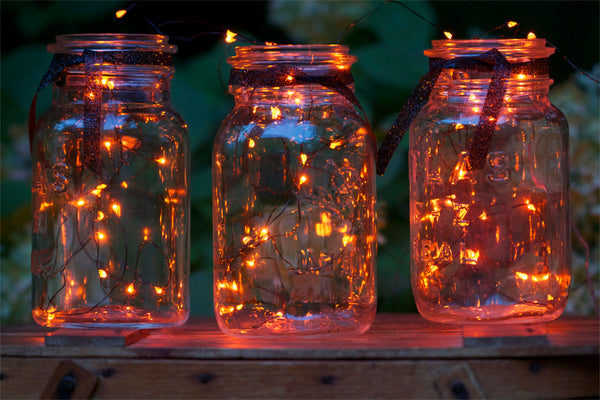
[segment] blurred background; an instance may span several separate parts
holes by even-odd
[[[31,163],[27,133],[27,114],[33,95],[53,56],[44,49],[59,34],[105,32],[124,33],[157,33],[148,21],[156,25],[170,21],[187,21],[180,24],[171,24],[161,29],[180,49],[174,60],[176,71],[172,86],[172,103],[188,123],[192,143],[191,280],[192,315],[212,315],[212,228],[210,158],[214,136],[220,123],[233,106],[233,99],[226,91],[229,68],[225,61],[241,43],[225,44],[222,35],[196,35],[216,29],[197,22],[213,24],[258,40],[280,43],[335,43],[346,26],[378,5],[379,1],[260,1],[140,2],[122,19],[114,19],[115,11],[129,7],[133,3],[124,1],[1,1],[1,47],[0,234],[0,323],[6,324],[30,323],[31,282],[29,269],[31,245]],[[600,74],[599,1],[404,1],[410,8],[454,35],[455,39],[497,37],[524,38],[529,31],[548,40],[580,68],[597,78]],[[399,5],[390,3],[364,19],[342,37],[341,43],[348,45],[358,61],[353,68],[357,95],[372,125],[376,136],[381,141],[408,96],[428,68],[428,60],[423,54],[432,40],[443,38],[438,30]],[[558,53],[551,57],[551,76],[555,82],[550,91],[551,100],[566,116],[570,126],[572,210],[574,222],[591,249],[590,270],[593,286],[598,294],[600,247],[600,86],[577,72]],[[410,288],[408,226],[408,182],[406,158],[408,140],[403,140],[384,177],[378,177],[378,311],[383,312],[417,312]],[[590,314],[594,312],[592,296],[588,288],[584,248],[574,235],[573,244],[573,277],[567,313]],[[51,89],[43,89],[38,102],[38,116],[49,105]],[[510,20],[519,22],[518,31],[505,29],[484,34]]]

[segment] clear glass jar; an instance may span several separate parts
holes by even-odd
[[[220,327],[227,334],[241,336],[302,335],[306,336],[359,334],[367,330],[373,321],[376,309],[375,260],[376,255],[374,158],[376,149],[374,137],[365,122],[353,107],[350,68],[355,59],[344,45],[277,45],[238,47],[229,62],[233,67],[230,91],[235,97],[235,107],[222,124],[216,139],[213,152],[214,299],[216,316]],[[302,77],[330,80],[326,85],[301,81]],[[235,79],[234,71],[252,79]],[[279,84],[274,76],[286,71]]]
[[[33,278],[33,317],[38,324],[55,327],[151,328],[181,325],[187,320],[189,313],[189,151],[187,125],[170,105],[170,82],[174,69],[164,62],[135,62],[141,58],[169,58],[177,49],[162,35],[95,34],[77,34],[57,36],[57,43],[47,47],[50,52],[75,58],[86,50],[94,51],[96,59],[94,66],[78,64],[66,67],[53,85],[53,103],[38,122],[32,145],[33,171],[33,243],[31,267]],[[110,51],[114,55],[124,54],[125,63],[113,63],[103,59]],[[97,103],[84,102],[84,96]]]
[[[409,154],[411,230],[411,281],[418,310],[426,318],[437,322],[468,323],[480,321],[504,323],[538,322],[554,319],[561,314],[566,304],[570,279],[569,163],[568,154],[568,126],[562,113],[548,101],[548,90],[552,82],[546,71],[525,66],[511,73],[506,82],[506,89],[495,127],[478,161],[470,146],[482,140],[475,135],[493,73],[462,69],[446,69],[441,72],[428,102],[411,124]],[[499,50],[510,63],[530,63],[554,53],[542,40],[513,40],[438,40],[424,53],[431,58],[447,59],[479,55],[493,48]]]

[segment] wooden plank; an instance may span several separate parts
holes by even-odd
[[[76,360],[78,364],[99,376],[100,381],[94,393],[94,398],[284,398],[297,399],[414,398],[440,398],[440,388],[451,391],[462,383],[469,388],[467,378],[477,382],[482,398],[595,398],[599,396],[599,359],[593,356],[577,357],[532,359],[526,358],[507,360],[500,359],[442,360],[302,360],[298,361],[240,360],[175,360],[162,359],[144,360],[89,358]],[[0,395],[4,398],[37,398],[50,378],[59,361],[47,358],[32,358],[22,359],[10,357],[2,360],[4,379],[0,381]],[[473,377],[457,373],[441,384],[440,377],[448,375],[457,365],[466,365]],[[470,392],[472,399],[477,393]]]
[[[599,326],[597,318],[583,317],[562,317],[546,325],[547,345],[524,344],[512,346],[463,347],[463,327],[459,325],[436,324],[425,320],[417,314],[379,314],[372,329],[362,336],[347,338],[321,338],[317,340],[284,339],[254,340],[228,337],[220,332],[213,318],[195,318],[182,327],[159,330],[131,345],[123,347],[89,346],[62,346],[58,347],[44,346],[44,336],[47,331],[28,332],[22,329],[15,331],[10,327],[3,327],[0,339],[2,343],[0,350],[2,356],[29,357],[66,357],[162,358],[199,359],[332,359],[381,359],[517,357],[588,355],[597,355],[599,351]]]
[[[134,343],[141,339],[146,337],[150,334],[151,330],[145,329],[59,329],[45,335],[45,346],[126,346]]]
[[[463,338],[465,347],[494,346],[509,346],[513,347],[522,346],[545,346],[549,344],[546,333],[546,324],[506,324],[502,325],[490,324],[477,325],[473,324],[463,325]]]

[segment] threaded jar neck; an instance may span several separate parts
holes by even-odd
[[[319,44],[317,45],[267,45],[241,46],[236,48],[236,55],[228,58],[228,62],[235,68],[250,69],[263,69],[277,65],[284,65],[293,66],[304,71],[314,71],[319,70],[324,71],[338,69],[348,69],[356,61],[356,57],[349,54],[349,48],[344,45],[335,45]]]
[[[168,37],[163,35],[147,34],[127,34],[105,33],[96,33],[92,34],[69,34],[56,36],[56,43],[47,46],[47,50],[52,53],[59,54],[81,54],[84,50],[103,51],[127,51],[150,52],[160,52],[170,54],[174,54],[177,50],[177,46],[168,43]]]
[[[472,40],[436,40],[432,41],[433,48],[425,50],[424,54],[431,58],[440,58],[449,59],[459,57],[475,56],[480,55],[494,48],[501,52],[508,61],[512,63],[518,63],[529,62],[537,59],[546,58],[554,53],[554,48],[546,46],[546,39],[474,39]]]

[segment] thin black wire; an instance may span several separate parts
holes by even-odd
[[[382,2],[367,13],[362,16],[350,24],[346,26],[344,30],[338,37],[336,44],[339,44],[344,34],[362,20],[372,14],[386,4],[391,3],[400,5],[404,7],[419,18],[438,29],[442,33],[445,31],[440,26],[428,20],[424,17],[409,7],[401,1],[391,0],[387,0]]]

